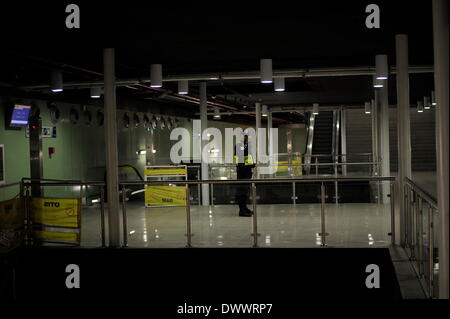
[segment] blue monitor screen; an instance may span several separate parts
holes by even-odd
[[[28,125],[28,121],[30,112],[31,106],[23,105],[15,105],[12,113],[11,120],[11,126],[24,126]]]

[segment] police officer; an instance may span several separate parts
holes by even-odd
[[[248,139],[248,135],[244,134],[241,137],[241,142],[237,144],[234,153],[234,160],[237,165],[237,179],[252,179],[252,169],[255,167],[251,153],[253,152],[249,146]],[[247,200],[250,187],[250,183],[244,184],[237,184],[236,191],[236,201],[239,206],[239,216],[248,217],[252,216],[253,212],[247,208]]]

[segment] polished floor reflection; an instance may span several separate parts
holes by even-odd
[[[321,238],[320,215],[321,211],[320,204],[274,205],[257,205],[258,247],[317,247],[323,244],[332,247],[375,247],[390,245],[390,204],[354,203],[347,204],[325,204],[327,238]],[[168,208],[145,208],[141,202],[127,202],[127,238],[129,247],[185,247],[187,242],[186,231],[186,212],[184,207]],[[211,207],[191,206],[192,234],[192,247],[249,247],[253,245],[253,219],[248,217],[239,217],[237,207],[230,205],[222,205]],[[82,246],[89,247],[101,247],[101,216],[99,206],[84,208],[82,222]],[[106,220],[106,244],[108,243],[107,230],[107,217]]]

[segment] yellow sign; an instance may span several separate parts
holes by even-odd
[[[291,166],[294,173],[294,175],[302,175],[302,166],[300,165],[294,165],[292,166]],[[284,165],[280,166],[277,166],[277,173],[284,172],[288,172],[288,170],[289,166],[285,166]],[[302,162],[300,157],[296,158],[298,159],[292,160],[291,164],[301,164]],[[290,162],[286,161],[280,161],[276,163],[279,164],[287,164]]]
[[[31,210],[31,218],[33,223],[47,226],[51,226],[73,228],[77,228],[81,227],[81,199],[45,198],[32,198],[30,206]]]
[[[24,229],[24,216],[25,218],[23,200],[19,198],[9,200],[0,202],[0,251],[11,249],[21,244],[23,240],[24,236],[23,227]]]
[[[145,189],[145,202],[147,206],[186,206],[186,188],[183,186],[147,186]]]
[[[79,237],[80,237],[79,233],[56,232],[53,231],[39,230],[34,230],[33,235],[34,233],[34,239],[41,241],[51,242],[72,243],[79,243],[80,239]]]
[[[144,173],[146,176],[150,176],[169,175],[186,175],[187,173],[187,169],[183,168],[179,168],[161,169],[154,168],[150,169],[145,169]]]

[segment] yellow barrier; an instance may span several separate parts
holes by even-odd
[[[186,206],[186,190],[184,186],[147,186],[145,189],[145,202],[147,206]]]
[[[30,206],[31,210],[31,218],[34,224],[40,224],[46,226],[51,226],[73,228],[79,228],[81,225],[81,199],[46,198],[32,198]]]
[[[80,234],[78,233],[71,233],[61,232],[42,230],[34,230],[33,235],[34,233],[34,239],[35,239],[39,241],[51,242],[70,243],[76,244],[80,242]]]
[[[148,169],[144,170],[144,174],[147,176],[151,176],[168,175],[186,175],[187,173],[187,169],[179,168],[172,168],[170,169]]]
[[[4,252],[8,250],[12,249],[18,246],[23,242],[24,236],[24,221],[25,215],[24,210],[23,199],[19,198],[15,198],[13,199],[0,202],[0,252]]]
[[[294,175],[298,176],[302,175],[302,166],[300,165],[298,166],[294,165],[292,166],[291,166],[294,172]],[[289,166],[277,166],[277,173],[284,172],[288,172],[288,170]],[[297,158],[296,160],[292,160],[291,164],[300,164],[302,163],[301,158]],[[278,161],[277,164],[287,164],[290,162],[286,161]]]

